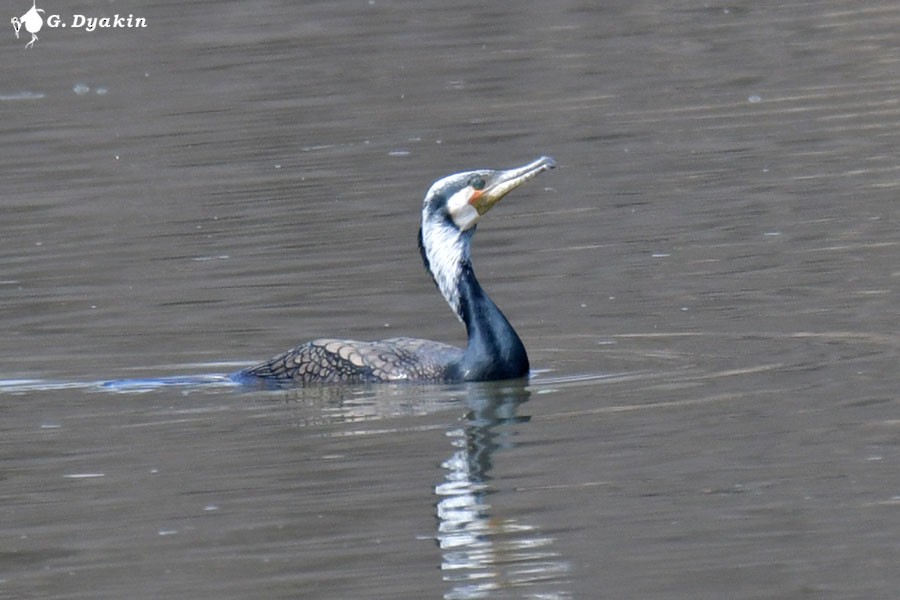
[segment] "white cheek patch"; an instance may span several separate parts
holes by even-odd
[[[450,214],[455,216],[458,212],[466,206],[473,195],[474,191],[471,187],[466,186],[461,189],[451,196],[447,201],[447,207]]]
[[[447,200],[447,206],[448,212],[454,222],[461,231],[465,231],[472,227],[478,220],[480,216],[475,208],[468,203],[474,194],[473,188],[467,186],[457,192]]]

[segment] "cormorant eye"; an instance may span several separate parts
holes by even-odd
[[[473,189],[477,190],[481,190],[485,187],[485,183],[484,179],[479,176],[474,176],[469,180],[468,185],[472,187]]]

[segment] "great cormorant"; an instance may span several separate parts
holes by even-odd
[[[436,382],[479,381],[520,378],[528,375],[529,363],[524,345],[506,318],[481,287],[474,273],[470,258],[470,246],[478,220],[509,192],[542,172],[557,166],[552,158],[544,156],[522,167],[505,170],[478,170],[451,175],[434,182],[424,198],[418,243],[425,266],[443,296],[466,327],[469,342],[464,350],[444,343],[412,338],[394,338],[372,342],[332,339],[313,340],[263,363],[238,372],[233,378],[244,383],[283,384],[325,382],[353,383],[403,381]]]

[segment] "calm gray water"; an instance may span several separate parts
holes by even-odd
[[[33,49],[7,25],[0,36],[0,307],[0,597],[22,599],[536,598],[749,599],[765,598],[894,599],[900,586],[900,457],[897,192],[900,181],[900,6],[890,2],[617,2],[275,2],[113,3],[88,0],[75,7],[39,3],[45,14],[144,17],[146,29],[43,28]],[[464,333],[422,269],[414,242],[421,199],[432,180],[461,169],[516,166],[543,154],[555,155],[561,167],[515,192],[486,218],[475,241],[475,269],[528,346],[535,374],[530,382],[449,387],[385,386],[254,392],[216,384],[116,391],[97,385],[105,380],[225,373],[311,338],[419,336],[462,344]],[[27,1],[8,1],[0,23],[28,11]]]

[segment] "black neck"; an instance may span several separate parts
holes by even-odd
[[[467,347],[460,362],[451,367],[450,378],[471,381],[496,380],[517,378],[527,376],[529,369],[529,363],[524,345],[509,322],[479,284],[470,263],[466,261],[462,266],[459,281],[459,313],[467,328],[468,342]]]

